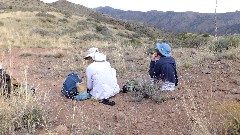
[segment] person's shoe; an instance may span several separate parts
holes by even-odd
[[[114,101],[110,101],[107,99],[101,99],[103,100],[99,102],[107,105],[114,106],[115,104],[115,102]]]

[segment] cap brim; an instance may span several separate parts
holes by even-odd
[[[84,59],[93,58],[94,56],[94,54],[89,54],[85,56]]]

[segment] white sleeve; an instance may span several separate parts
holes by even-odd
[[[92,90],[93,89],[93,85],[92,78],[91,68],[87,67],[86,71],[87,85],[87,89]]]
[[[111,68],[113,78],[114,77],[116,77],[116,70],[113,68]]]

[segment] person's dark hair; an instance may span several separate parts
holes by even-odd
[[[166,56],[162,55],[158,49],[155,49],[155,53],[156,51],[157,53],[160,57],[164,57]]]

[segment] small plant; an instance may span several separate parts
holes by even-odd
[[[27,110],[25,111],[23,116],[22,117],[22,125],[25,126],[23,127],[29,131],[27,132],[33,132],[30,130],[43,127],[45,122],[44,119],[43,115],[42,117],[42,112],[38,109],[32,108],[34,109]]]
[[[183,67],[188,68],[192,67],[192,64],[187,62],[185,63],[184,63]]]
[[[19,55],[21,56],[19,57],[29,57],[33,55],[34,54],[28,53],[23,53]]]
[[[56,58],[60,58],[64,57],[64,53],[62,52],[54,52],[56,53],[51,54],[53,53],[39,54],[38,57],[42,57],[51,58],[51,57]]]
[[[164,95],[161,95],[160,87],[162,86],[163,82],[159,81],[155,81],[148,76],[144,76],[146,77],[142,77],[134,81],[132,85],[133,85],[134,88],[132,88],[131,93],[131,94],[135,101],[141,101],[142,99],[147,98],[151,99],[156,102],[162,102],[166,101],[166,99]]]
[[[0,26],[4,26],[4,23],[0,21]]]
[[[140,44],[141,42],[139,39],[135,38],[134,38],[130,40],[130,43],[136,44]]]

